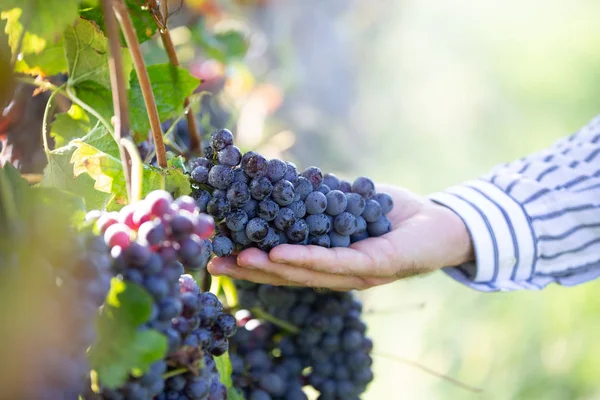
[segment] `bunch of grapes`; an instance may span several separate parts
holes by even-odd
[[[30,188],[26,183],[4,186],[7,191],[0,202],[0,210],[11,209],[4,200],[14,198],[14,215],[0,211],[0,324],[2,328],[0,335],[0,349],[5,361],[0,368],[0,384],[3,398],[24,399],[75,399],[83,390],[90,368],[85,352],[96,339],[94,321],[110,287],[111,261],[109,251],[102,238],[84,230],[80,231],[72,227],[66,210],[56,210],[48,200],[44,189]],[[8,166],[0,169],[0,180],[6,179]]]
[[[217,227],[218,234],[213,241],[213,253],[218,256],[229,256],[236,250],[253,247],[268,251],[280,244],[286,243],[330,247],[346,247],[353,243],[370,237],[381,236],[391,230],[391,223],[387,216],[393,207],[393,200],[387,193],[376,193],[374,182],[365,177],[359,177],[352,183],[340,180],[333,174],[324,175],[319,168],[310,167],[300,174],[294,164],[276,159],[268,160],[261,155],[253,151],[243,154],[233,143],[233,137],[230,131],[223,129],[213,132],[204,151],[205,157],[193,159],[189,164],[194,190],[193,195],[200,210],[213,216],[219,223]]]
[[[294,377],[299,379],[304,377],[306,382],[319,391],[321,400],[356,399],[364,391],[373,378],[371,357],[372,343],[366,336],[366,325],[361,319],[362,305],[349,293],[317,293],[311,289],[252,284],[248,282],[237,282],[241,306],[250,309],[258,307],[280,320],[290,323],[298,329],[298,334],[289,335],[278,343],[279,362],[294,365],[299,364]],[[251,335],[238,335],[234,342],[250,342],[252,347],[258,345],[260,350],[268,353],[272,352],[273,341],[258,341]],[[284,329],[272,327],[278,331],[268,333],[274,337],[283,333]],[[308,367],[311,372],[305,376],[299,373]]]
[[[253,318],[250,312],[246,310],[240,310],[237,315],[241,327],[231,340],[231,348],[232,378],[235,387],[243,391],[246,399],[255,400],[283,399],[290,400],[306,400],[307,398],[302,389],[306,377],[302,374],[305,363],[299,358],[289,354],[287,350],[289,339],[277,340],[277,334],[281,334],[281,330],[271,323],[263,322]]]
[[[101,214],[93,213],[89,218],[96,218],[96,226],[102,232],[104,240],[111,250],[113,272],[125,281],[141,285],[152,297],[153,301],[151,318],[139,329],[154,329],[166,336],[168,343],[167,359],[154,363],[146,374],[138,378],[131,377],[123,387],[116,390],[104,389],[102,395],[105,399],[136,398],[152,398],[156,396],[172,396],[180,392],[192,400],[209,399],[223,399],[225,389],[218,381],[218,373],[211,374],[210,362],[212,355],[220,355],[226,352],[228,344],[227,338],[235,332],[235,319],[230,315],[222,313],[222,305],[212,293],[201,293],[198,286],[191,276],[184,274],[186,268],[192,270],[206,264],[213,247],[208,239],[214,232],[214,222],[212,217],[200,213],[191,197],[183,196],[175,200],[166,191],[154,191],[140,202],[123,207],[120,211]],[[173,378],[165,384],[162,376],[166,372],[183,366],[189,366],[189,373]],[[204,369],[200,364],[209,365]]]

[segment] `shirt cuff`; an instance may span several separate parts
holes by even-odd
[[[536,238],[528,216],[523,208],[517,201],[493,184],[483,180],[474,180],[431,195],[429,199],[451,209],[463,220],[471,236],[475,252],[476,262],[459,266],[452,266],[443,269],[454,279],[477,290],[486,291],[529,289],[539,288],[531,280],[537,255],[537,247]]]

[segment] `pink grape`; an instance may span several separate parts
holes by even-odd
[[[104,236],[105,243],[110,247],[120,246],[122,249],[126,249],[131,243],[131,229],[127,225],[120,223],[116,223],[112,225],[105,231]]]

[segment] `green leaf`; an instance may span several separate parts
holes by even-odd
[[[52,41],[56,40],[58,35],[62,34],[66,27],[74,23],[78,16],[79,0],[3,0],[2,5],[2,12],[16,8],[22,10],[21,23],[26,25],[28,32],[41,38],[48,41]]]
[[[139,42],[142,43],[148,40],[153,36],[157,29],[156,24],[148,10],[144,10],[141,6],[144,2],[137,0],[126,0],[125,2],[132,20],[136,33]],[[89,1],[84,1],[79,12],[81,17],[87,20],[93,21],[104,30],[104,19],[102,9]],[[121,41],[124,47],[126,45],[125,39],[121,33]]]
[[[111,133],[101,124],[97,123],[95,127],[91,131],[81,138],[82,141],[115,158],[120,158],[120,154],[118,145],[115,140]]]
[[[191,188],[189,176],[184,174],[183,164],[184,162],[183,158],[180,156],[168,160],[168,168],[165,173],[165,188],[168,192],[172,193],[176,198],[181,196],[191,194]]]
[[[231,376],[232,372],[232,367],[230,359],[228,352],[226,352],[222,355],[214,358],[217,368],[219,372],[221,383],[226,386],[227,389],[231,388],[233,384]]]
[[[55,139],[55,147],[62,147],[68,143],[72,139],[83,137],[91,129],[91,124],[87,115],[78,105],[72,104],[68,112],[57,114],[54,121],[51,126],[50,131],[50,135]]]
[[[86,82],[79,83],[75,89],[76,96],[82,101],[93,109],[102,116],[105,120],[110,121],[114,113],[112,97],[111,91],[107,88],[93,81],[84,81]]]
[[[23,26],[21,22],[22,8],[14,8],[12,9],[3,7],[3,11],[0,13],[1,19],[6,20],[6,24],[4,30],[7,36],[10,48],[13,53],[17,50],[19,39],[23,30]],[[20,48],[20,52],[25,54],[42,52],[46,44],[46,40],[41,37],[34,34],[29,31],[25,31]]]
[[[134,373],[137,377],[147,371],[151,364],[163,358],[167,350],[167,338],[155,330],[138,328],[150,318],[153,299],[142,287],[130,282],[126,282],[114,277],[111,282],[111,287],[106,299],[106,303],[97,321],[98,339],[90,349],[89,356],[91,367],[96,373],[100,383],[109,388],[114,388],[123,384],[128,378],[129,374]]]
[[[64,43],[65,53],[67,60],[69,76],[69,85],[74,86],[81,82],[89,80],[94,81],[110,90],[109,60],[108,41],[101,30],[94,24],[86,20],[80,19],[76,25],[68,27],[65,33]],[[123,67],[126,76],[130,73],[132,64],[129,54],[125,49],[122,49]]]
[[[183,104],[185,98],[192,94],[201,81],[194,77],[186,70],[179,67],[175,67],[170,64],[158,64],[147,67],[148,72],[159,115],[161,121],[174,117],[182,113],[184,109]],[[134,70],[131,76],[129,95],[129,100],[132,130],[136,132],[145,133],[149,131],[150,126],[146,109],[137,75]]]
[[[87,209],[104,209],[111,197],[110,194],[100,192],[94,189],[94,180],[86,175],[82,175],[76,178],[73,172],[73,167],[70,162],[73,152],[77,149],[72,144],[52,151],[48,155],[48,164],[44,170],[44,175],[40,185],[43,187],[53,187],[70,192],[83,198]]]
[[[227,399],[230,400],[245,400],[245,398],[242,392],[238,389],[234,387],[232,387],[228,389],[227,395]]]
[[[244,57],[249,47],[249,43],[242,32],[232,30],[211,34],[207,29],[202,20],[193,27],[191,31],[194,42],[202,48],[207,56],[223,63],[227,63]]]
[[[47,44],[45,48],[39,53],[24,54],[22,63],[18,66],[17,71],[27,74],[49,76],[67,72],[67,64],[64,52],[64,42],[61,37],[61,40],[55,43]]]
[[[87,174],[95,181],[94,188],[100,192],[109,193],[114,195],[114,201],[118,204],[127,204],[127,197],[125,177],[120,159],[118,155],[118,149],[109,149],[110,153],[104,152],[90,144],[85,142],[86,138],[82,140],[77,139],[71,142],[77,148],[73,153],[70,161],[73,165],[73,169],[74,175],[78,177]],[[155,168],[144,165],[143,170],[142,195],[144,196],[152,191],[160,188],[162,180],[160,172]]]

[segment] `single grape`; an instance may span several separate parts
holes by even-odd
[[[354,233],[355,234],[362,234],[366,232],[367,230],[367,223],[362,216],[358,216],[356,217],[357,227]]]
[[[289,181],[283,179],[276,182],[273,187],[272,196],[273,200],[281,206],[287,206],[293,202],[296,195],[294,185]]]
[[[229,314],[221,314],[216,318],[215,324],[219,329],[222,334],[227,338],[232,337],[237,330],[237,323],[236,318]]]
[[[227,199],[223,198],[213,198],[207,203],[207,212],[218,220],[223,219],[230,210],[230,205]]]
[[[258,203],[255,199],[251,199],[244,205],[243,209],[246,213],[247,214],[249,219],[255,218],[257,215],[257,211]]]
[[[233,170],[234,174],[234,182],[239,182],[246,183],[246,185],[249,181],[250,180],[248,176],[246,175],[241,167],[238,167]]]
[[[209,172],[208,179],[208,183],[215,188],[225,190],[232,184],[234,177],[233,171],[230,166],[222,165],[215,165]]]
[[[333,224],[335,231],[339,234],[344,236],[348,236],[356,232],[357,226],[357,222],[355,216],[348,212],[343,212],[334,218],[334,224]]]
[[[270,181],[274,183],[284,178],[287,170],[287,165],[285,162],[278,159],[270,159],[267,164],[266,176]]]
[[[241,159],[241,152],[239,148],[233,145],[229,145],[223,149],[219,151],[217,156],[219,163],[224,164],[230,166],[236,166],[240,163]]]
[[[226,224],[228,228],[232,231],[241,231],[245,229],[245,227],[249,220],[248,216],[245,211],[238,209],[227,214],[226,219]]]
[[[215,152],[210,143],[203,147],[203,151],[204,157],[205,157],[210,160],[214,160],[215,156]]]
[[[99,232],[105,233],[108,228],[113,225],[119,222],[119,213],[115,212],[110,212],[102,215],[98,218],[96,222],[96,227],[101,231]]]
[[[326,210],[327,214],[332,216],[336,216],[340,214],[346,210],[347,204],[347,200],[346,196],[342,191],[338,190],[331,190],[326,196],[327,202],[327,206]]]
[[[202,239],[206,239],[211,236],[215,228],[215,222],[212,216],[205,214],[201,214],[195,218],[194,223],[194,233]]]
[[[353,193],[357,193],[367,199],[371,199],[375,194],[375,186],[372,180],[366,177],[358,177],[353,183],[351,188]]]
[[[305,201],[298,200],[300,201],[295,201],[289,204],[287,207],[293,211],[296,218],[296,219],[300,219],[304,217],[306,214],[306,206],[304,202]]]
[[[207,208],[207,205],[211,198],[211,194],[207,191],[202,189],[197,189],[199,190],[195,190],[192,194],[192,197],[195,199],[196,205],[198,208],[199,212],[206,212]]]
[[[299,242],[305,240],[308,236],[308,224],[303,220],[301,219],[296,221],[293,225],[286,230],[286,234],[289,239],[294,242]]]
[[[240,231],[233,231],[231,234],[233,241],[243,247],[250,245],[253,242],[247,237],[245,229],[244,229]]]
[[[230,186],[227,191],[226,196],[232,208],[240,208],[244,206],[251,198],[249,186],[245,182],[235,181]]]
[[[374,200],[367,200],[365,209],[362,216],[368,223],[372,223],[377,221],[383,214],[382,209],[379,203]]]
[[[326,215],[322,214],[313,214],[315,215],[310,215],[306,218],[306,222],[308,226],[310,235],[320,236],[324,235],[330,232],[332,227],[331,221]]]
[[[252,218],[248,223],[246,227],[246,234],[248,238],[254,242],[259,242],[263,240],[267,236],[268,232],[268,223],[264,220],[260,218]]]
[[[360,194],[354,193],[346,193],[347,203],[346,211],[352,214],[356,217],[360,216],[364,212],[366,205],[366,200]]]
[[[125,250],[131,243],[131,229],[126,225],[121,223],[117,223],[109,226],[104,233],[104,238],[105,242],[110,248],[117,246]]]
[[[392,229],[392,224],[388,217],[383,214],[377,221],[373,222],[367,224],[367,230],[370,236],[375,237],[381,236],[391,231]]]
[[[206,168],[208,170],[212,168],[214,164],[212,161],[204,157],[198,157],[193,159],[188,163],[189,165],[189,170],[193,170],[198,166],[202,166]]]
[[[340,185],[340,181],[338,177],[332,173],[328,173],[324,175],[323,183],[328,186],[331,190],[339,190]]]
[[[176,211],[179,211],[184,210],[188,212],[193,213],[196,211],[196,204],[194,199],[190,196],[185,195],[178,198],[174,201],[173,206],[175,207]]]
[[[331,243],[331,247],[348,247],[351,243],[350,237],[348,236],[341,235],[336,232],[333,231],[329,233],[330,243]]]
[[[328,248],[331,246],[330,237],[326,234],[319,236],[309,236],[309,241],[307,242],[311,245],[315,245]]]
[[[306,178],[302,176],[299,176],[292,181],[295,188],[296,195],[295,199],[304,201],[307,197],[313,190],[312,183]]]
[[[339,190],[345,193],[348,193],[352,191],[352,185],[350,182],[343,180],[341,180],[339,186],[338,190]]]
[[[162,190],[156,190],[149,193],[144,200],[148,205],[150,211],[153,215],[157,217],[161,217],[165,215],[168,211],[169,207],[173,200],[173,198],[169,192]]]
[[[305,201],[306,209],[308,214],[322,214],[327,208],[327,200],[326,195],[318,191],[312,191],[307,197]]]
[[[273,201],[269,200],[263,200],[258,204],[257,213],[258,216],[266,221],[273,221],[279,212],[279,208],[278,204]]]
[[[234,245],[232,241],[227,237],[222,235],[218,235],[213,238],[212,242],[213,246],[213,252],[219,257],[226,257],[232,254],[234,250]]]
[[[170,235],[173,239],[178,240],[183,239],[193,233],[195,226],[194,222],[195,222],[193,214],[184,211],[172,217],[172,219],[169,222]]]
[[[233,135],[230,130],[224,129],[220,129],[213,132],[210,137],[210,143],[213,149],[217,152],[222,150],[228,146],[233,145]]]
[[[160,244],[166,237],[166,232],[164,224],[159,220],[154,221],[150,221],[146,222],[139,227],[138,234],[138,241],[142,244],[146,246],[156,246]]]
[[[302,174],[302,176],[309,180],[312,184],[313,190],[317,190],[321,185],[322,184],[324,179],[322,171],[318,168],[313,166],[306,169]]]
[[[208,184],[209,169],[201,165],[200,165],[198,166],[192,170],[191,175],[192,180],[197,183],[202,184]]]
[[[241,159],[246,163],[242,162],[242,167],[247,176],[251,178],[261,177],[265,175],[267,170],[267,161],[262,155],[253,152],[250,156],[245,159]]]
[[[331,190],[328,185],[323,184],[316,190],[318,191],[326,195],[326,194],[330,192]]]
[[[290,227],[296,220],[296,218],[293,210],[289,208],[285,207],[280,209],[276,216],[274,220],[274,224],[276,228],[280,230],[284,230]]]
[[[298,169],[294,163],[290,161],[286,162],[286,172],[283,179],[287,180],[291,182],[299,175]]]
[[[262,250],[266,252],[268,252],[280,244],[280,239],[279,235],[273,228],[269,227],[268,232],[266,236],[263,240],[258,243],[258,247]]]
[[[259,201],[264,199],[271,195],[273,190],[273,186],[268,178],[260,176],[252,180],[249,187],[252,198]]]
[[[373,200],[377,201],[380,205],[382,209],[383,214],[385,215],[389,214],[392,210],[394,205],[393,198],[387,193],[377,193],[373,198]]]

